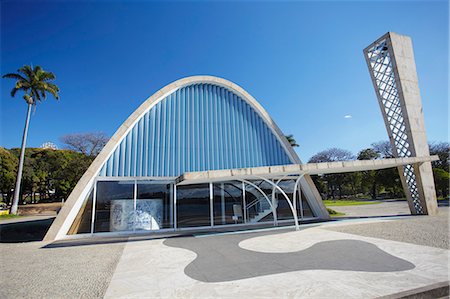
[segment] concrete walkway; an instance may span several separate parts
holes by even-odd
[[[149,236],[110,238],[93,238],[51,243],[46,242],[0,243],[0,271],[5,278],[0,289],[0,298],[219,298],[375,298],[432,286],[448,282],[449,259],[448,240],[448,207],[441,207],[438,216],[412,216],[354,219],[303,225],[300,231],[295,231],[291,228],[262,229],[250,231],[167,238],[161,235],[158,240]],[[28,221],[33,225],[37,221]]]
[[[392,200],[394,201],[386,201],[380,202],[373,204],[362,205],[348,206],[330,206],[330,208],[338,212],[345,213],[345,217],[355,217],[366,216],[364,217],[379,216],[410,215],[411,213],[409,209],[407,201],[398,201]]]
[[[155,240],[128,242],[121,257],[105,295],[106,298],[289,298],[299,297],[306,298],[374,298],[442,282],[448,281],[448,264],[449,250],[333,231],[326,228],[350,225],[357,222],[346,222],[321,225],[312,225],[299,231],[284,230],[223,234]],[[369,220],[366,224],[372,223],[401,220]]]

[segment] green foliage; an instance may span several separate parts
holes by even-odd
[[[443,169],[439,168],[434,168],[433,171],[435,183],[435,186],[438,194],[437,195],[441,197],[447,198],[447,197],[449,193],[449,183],[450,177],[449,172]]]
[[[4,202],[9,203],[11,199],[13,194],[12,190],[14,187],[17,171],[18,161],[17,157],[10,152],[2,147],[0,147],[0,191],[6,198],[2,198]]]
[[[59,100],[59,89],[57,85],[51,82],[56,79],[55,75],[51,72],[47,72],[40,66],[36,66],[33,68],[30,66],[26,65],[17,70],[17,73],[9,73],[4,75],[3,78],[7,78],[17,80],[11,92],[11,97],[14,97],[17,92],[21,90],[25,93],[24,97],[25,101],[29,104],[36,105],[37,102],[41,102],[41,100],[46,99],[47,92],[53,95],[55,99]]]
[[[439,168],[444,170],[449,173],[449,156],[450,146],[448,142],[433,142],[435,143],[430,143],[429,147],[430,149],[430,155],[436,155],[440,156],[438,161],[434,161],[432,162],[433,168]]]
[[[381,202],[373,201],[367,201],[349,200],[335,200],[337,201],[331,200],[323,200],[324,205],[327,206],[347,206],[362,205],[377,204]]]
[[[2,214],[4,215],[0,215],[0,220],[10,219],[22,217],[23,216],[12,214]]]
[[[390,194],[392,196],[403,196],[403,190],[401,187],[400,177],[396,168],[392,168],[386,169],[365,171],[361,172],[362,177],[361,186],[361,190],[364,194],[370,192],[372,198],[376,199],[379,193],[383,191]],[[373,143],[371,148],[364,149],[358,153],[358,160],[368,160],[392,158],[392,154],[389,142],[386,141],[382,142]]]
[[[353,179],[358,180],[358,174],[356,173],[351,175],[346,173],[340,173],[338,174],[326,174],[322,176],[314,176],[313,180],[321,193],[327,198],[329,197],[334,198],[338,195],[340,199],[348,192],[355,191],[352,185]],[[310,163],[333,162],[338,161],[353,160],[354,158],[353,154],[347,150],[336,148],[331,148],[320,152],[313,156],[309,161]]]
[[[292,147],[299,147],[299,143],[298,145],[293,135],[291,134],[289,135],[287,135],[285,136],[287,140]]]
[[[429,144],[430,151],[430,155],[439,155],[439,161],[433,161],[432,164],[433,169],[436,192],[438,197],[442,197],[446,198],[449,194],[449,156],[450,146],[448,142],[435,142]]]
[[[29,199],[31,202],[42,201],[58,201],[68,196],[80,178],[94,159],[86,155],[69,150],[59,150],[35,148],[27,148],[25,152],[25,159],[22,186],[22,196]],[[10,152],[17,156],[19,155],[19,149],[12,149]]]
[[[327,174],[319,176],[311,176],[323,198],[341,199],[349,197],[356,198],[362,198],[368,195],[374,199],[378,198],[382,193],[391,197],[400,197],[404,196],[399,175],[395,167],[390,169],[384,169],[349,173],[333,174]],[[392,154],[389,142],[384,141],[373,143],[371,148],[364,149],[359,152],[357,156],[357,160],[368,160],[384,158],[391,158]],[[341,149],[333,148],[317,153],[308,161],[312,163],[342,161],[355,159],[351,152]]]
[[[372,160],[380,158],[381,154],[372,148],[366,148],[368,149],[361,150],[358,154],[357,159],[360,160]]]
[[[343,216],[346,214],[344,213],[338,212],[330,208],[326,208],[331,217]]]

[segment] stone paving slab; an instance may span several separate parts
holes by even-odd
[[[266,298],[283,297],[330,298],[342,297],[349,298],[374,298],[448,280],[448,250],[349,234],[312,227],[298,231],[277,231],[277,233],[246,233],[246,238],[239,241],[238,246],[244,250],[253,251],[256,256],[260,253],[276,253],[266,263],[262,264],[260,273],[242,263],[239,268],[229,267],[221,267],[224,261],[233,260],[233,256],[228,255],[225,247],[220,250],[214,247],[214,240],[224,239],[224,235],[182,238],[205,245],[205,252],[210,251],[214,253],[208,262],[210,267],[217,267],[219,275],[227,278],[219,282],[205,282],[208,278],[202,280],[189,273],[188,267],[190,264],[193,272],[202,273],[201,265],[192,262],[200,255],[194,250],[166,245],[173,241],[155,240],[140,241],[127,244],[105,295],[106,298],[139,298],[143,297],[160,298]],[[409,262],[415,267],[394,269],[384,272],[376,272],[328,269],[310,270],[303,269],[287,272],[280,271],[275,274],[264,273],[268,268],[273,270],[271,264],[277,264],[279,253],[291,253],[311,249],[322,242],[343,240],[369,243],[388,255]],[[354,255],[358,262],[364,263],[364,259],[368,259],[368,263],[373,262],[370,257],[358,252],[358,246],[353,250],[346,247],[327,251],[329,256],[338,256],[344,251]],[[235,279],[234,271],[242,271],[247,278]],[[230,241],[228,245],[235,248],[236,244]],[[236,237],[232,234],[227,234],[231,240]],[[220,246],[227,246],[227,242],[221,242]],[[318,266],[322,261],[317,261]]]
[[[445,249],[449,249],[449,207],[440,207],[438,215],[428,216],[417,216],[405,217],[394,222],[388,221],[377,221],[368,225],[367,223],[355,221],[353,225],[323,226],[335,231],[365,236],[404,242],[420,245],[430,246]]]
[[[345,214],[345,217],[358,217],[365,216],[363,217],[373,216],[377,216],[384,215],[382,216],[399,215],[411,215],[408,205],[406,200],[402,201],[401,200],[397,201],[386,201],[384,202],[380,201],[374,204],[363,205],[345,206],[330,206],[330,208],[338,212]]]
[[[46,248],[47,242],[29,242],[25,243],[0,243],[0,298],[10,299],[15,298],[102,298],[108,286],[117,264],[121,256],[125,243],[105,244],[86,246],[78,246],[58,248]]]

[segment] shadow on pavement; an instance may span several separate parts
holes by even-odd
[[[394,272],[414,269],[415,265],[408,261],[390,254],[373,244],[358,240],[332,240],[319,242],[308,248],[294,252],[261,252],[240,248],[239,243],[247,239],[267,235],[267,233],[254,234],[222,235],[205,238],[188,238],[166,239],[163,244],[171,247],[187,249],[195,253],[197,258],[185,267],[184,273],[193,279],[204,282],[223,282],[288,272],[306,270],[331,270],[373,272]],[[266,243],[269,248],[271,243]]]
[[[23,242],[42,241],[45,235],[55,218],[49,218],[41,220],[23,221],[10,223],[0,224],[0,243],[16,243]]]

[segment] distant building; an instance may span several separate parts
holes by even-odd
[[[49,149],[56,150],[58,149],[56,144],[55,144],[51,142],[46,142],[42,144],[41,147],[43,149]]]

